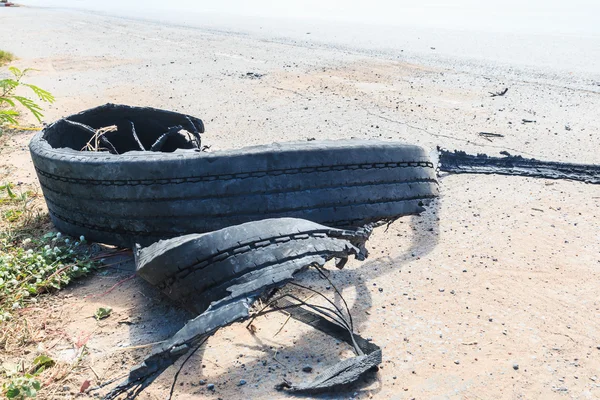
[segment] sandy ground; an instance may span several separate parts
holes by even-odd
[[[46,110],[47,121],[107,102],[168,108],[202,117],[207,127],[203,142],[219,149],[296,139],[377,138],[492,154],[502,150],[543,159],[593,163],[600,163],[600,94],[597,77],[577,75],[560,78],[496,64],[466,72],[462,61],[418,64],[322,46],[256,38],[232,34],[84,14],[20,8],[11,14],[0,13],[0,37],[19,31],[15,39],[1,45],[21,58],[14,65],[36,68],[30,80],[55,94],[58,101]],[[584,183],[500,176],[449,175],[440,177],[441,197],[421,216],[401,219],[387,229],[378,227],[368,245],[371,255],[365,263],[354,261],[331,277],[350,303],[359,333],[383,346],[383,368],[375,375],[344,392],[319,396],[323,398],[430,399],[503,399],[600,398],[600,188]],[[47,318],[46,329],[63,332],[62,342],[43,344],[65,359],[73,356],[73,343],[88,335],[88,355],[61,395],[68,398],[84,379],[105,380],[123,375],[149,351],[130,347],[164,340],[190,317],[137,277],[126,281],[107,294],[102,293],[132,274],[130,262],[103,271],[46,300],[46,310],[30,312]],[[269,399],[289,397],[272,388],[284,378],[294,381],[308,380],[349,352],[343,345],[291,321],[274,337],[286,318],[278,313],[259,319],[254,337],[241,323],[218,331],[181,371],[175,399]],[[12,137],[0,154],[2,178],[32,184],[36,179],[26,146],[32,134],[26,132]],[[176,368],[169,368],[140,398],[161,400],[167,395]],[[111,318],[98,322],[91,317],[99,305],[111,305],[115,310]],[[477,135],[482,131],[506,135],[491,142]],[[309,272],[302,278],[315,287],[326,286]],[[200,384],[200,380],[217,385],[213,393]],[[306,363],[315,367],[312,375],[300,371]],[[508,87],[503,98],[488,95]]]

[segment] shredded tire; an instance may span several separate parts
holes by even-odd
[[[86,133],[61,119],[34,137],[29,145],[32,158],[53,223],[61,231],[75,236],[84,235],[92,241],[130,247],[135,243],[147,245],[162,239],[193,233],[207,232],[259,219],[285,217],[301,218],[333,226],[357,226],[374,221],[422,212],[424,203],[438,194],[434,165],[421,147],[390,142],[358,140],[322,141],[276,144],[209,153],[202,152],[187,142],[171,144],[169,152],[139,151],[160,137],[159,132],[175,125],[191,130],[190,124],[200,133],[204,129],[200,120],[180,114],[157,110],[168,114],[154,116],[160,126],[149,135],[141,129],[155,126],[140,124],[133,129],[129,118],[120,118],[115,124],[112,120],[98,121],[99,111],[77,114],[66,119],[97,128],[101,125],[116,124],[127,136],[127,142],[121,141],[116,131],[109,139],[119,153],[79,151],[87,139]],[[172,139],[183,140],[180,134]]]
[[[444,172],[470,174],[489,174],[512,175],[544,178],[549,179],[562,179],[578,181],[594,184],[600,184],[600,165],[580,164],[537,160],[525,158],[521,156],[514,156],[504,152],[504,157],[494,157],[483,154],[471,155],[461,151],[449,151],[438,148],[439,154],[439,169]]]
[[[290,218],[282,218],[251,222],[205,234],[191,235],[160,241],[148,247],[136,251],[137,274],[151,283],[162,287],[164,292],[198,316],[190,321],[172,337],[155,347],[142,363],[132,369],[127,379],[106,395],[104,399],[114,399],[126,392],[139,393],[167,368],[193,347],[214,333],[217,329],[250,317],[250,307],[259,298],[267,298],[277,289],[294,280],[297,273],[311,266],[321,267],[332,258],[345,259],[352,255],[362,260],[366,257],[364,245],[371,232],[370,226],[354,230],[334,229],[308,221]],[[285,300],[284,296],[275,300],[276,309],[286,308],[291,316],[341,340],[354,343],[359,352],[356,357],[342,361],[329,369],[312,384],[293,385],[289,383],[280,387],[295,391],[321,391],[349,383],[381,362],[381,349],[350,331],[352,325],[327,320]]]
[[[192,234],[158,242],[136,252],[137,273],[142,278],[161,289],[165,294],[191,312],[199,314],[205,311],[211,303],[232,294],[232,282],[236,282],[237,291],[244,290],[246,281],[254,281],[264,274],[265,287],[271,282],[290,279],[300,268],[335,257],[343,259],[354,253],[360,260],[367,256],[363,245],[370,233],[369,229],[350,230],[334,229],[305,220],[290,218],[280,218],[251,222],[204,234]]]

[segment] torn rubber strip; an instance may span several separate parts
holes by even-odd
[[[359,259],[366,257],[365,242],[372,231],[369,227],[352,230],[334,229],[305,220],[290,218],[281,218],[251,222],[226,228],[210,233],[188,235],[158,242],[136,252],[137,273],[149,282],[162,288],[164,293],[199,315],[190,321],[171,338],[155,348],[143,362],[131,370],[128,379],[111,391],[104,399],[114,399],[126,392],[135,397],[168,367],[200,341],[213,334],[219,328],[250,317],[250,308],[255,301],[266,296],[295,278],[295,274],[311,266],[321,267],[331,258],[344,259],[352,255]],[[370,351],[367,358],[362,357],[354,361],[343,360],[340,366],[329,372],[330,379],[320,380],[313,385],[315,390],[322,390],[342,383],[381,358]],[[302,390],[302,386],[289,385],[291,390]]]
[[[553,179],[563,179],[581,181],[594,184],[600,184],[600,165],[565,163],[560,162],[542,161],[534,159],[528,159],[521,156],[506,155],[505,157],[491,157],[484,154],[470,155],[462,151],[449,151],[438,148],[439,154],[439,170],[452,173],[487,174],[516,175]]]
[[[345,386],[354,382],[367,371],[375,369],[382,361],[382,351],[376,344],[372,343],[353,333],[353,339],[349,331],[338,324],[328,320],[317,314],[301,307],[292,307],[293,303],[281,298],[273,307],[284,309],[289,313],[291,317],[308,325],[328,335],[351,345],[358,344],[363,354],[343,360],[325,370],[312,382],[294,385],[286,381],[278,385],[277,389],[281,390],[285,389],[296,392],[313,393],[336,389]]]

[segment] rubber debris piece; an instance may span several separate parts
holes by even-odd
[[[343,327],[301,307],[293,307],[292,303],[284,299],[277,301],[276,306],[286,310],[292,318],[305,323],[339,340],[343,340],[351,345],[357,344],[362,354],[341,361],[324,371],[312,382],[299,384],[293,384],[287,381],[275,386],[279,390],[286,389],[293,392],[314,393],[338,389],[354,382],[365,373],[376,368],[382,361],[382,353],[380,348],[375,344],[355,334],[349,332]]]
[[[83,235],[91,241],[131,248],[137,243],[146,246],[158,241],[183,235],[215,231],[227,227],[266,218],[300,218],[335,227],[357,226],[401,216],[419,214],[439,192],[434,165],[427,151],[421,147],[393,141],[347,139],[283,142],[208,152],[202,151],[200,136],[204,129],[201,119],[165,110],[109,104],[60,119],[44,128],[30,142],[31,156],[51,219],[57,230],[75,237]],[[116,127],[115,131],[103,132],[107,127]]]
[[[461,151],[449,151],[438,148],[439,154],[439,170],[452,173],[487,174],[516,175],[553,179],[563,179],[581,181],[594,184],[600,184],[600,165],[565,163],[561,162],[543,161],[516,156],[503,152],[504,157],[493,157],[483,154],[471,155]]]
[[[252,304],[259,298],[267,299],[277,289],[294,280],[296,274],[311,266],[322,267],[330,258],[345,259],[352,255],[361,260],[367,256],[364,245],[371,232],[370,226],[353,230],[334,229],[305,220],[290,218],[280,218],[251,222],[204,234],[193,234],[158,242],[145,248],[136,250],[137,273],[149,282],[161,288],[165,294],[199,315],[190,321],[171,338],[159,345],[142,363],[131,370],[128,379],[112,390],[104,399],[114,399],[126,392],[135,397],[168,367],[197,344],[216,332],[219,328],[250,318]],[[346,329],[345,337],[338,338],[356,343],[357,358],[341,361],[313,384],[297,385],[287,384],[288,389],[298,391],[321,391],[353,380],[382,361],[379,348],[349,332],[343,324],[311,318],[293,306],[287,312],[325,332],[337,336]],[[281,299],[275,309],[287,304]]]

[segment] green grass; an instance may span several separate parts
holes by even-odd
[[[11,319],[13,310],[32,305],[37,302],[35,296],[47,292],[57,290],[68,284],[74,278],[85,275],[96,266],[96,262],[91,257],[84,238],[75,239],[67,237],[55,232],[50,232],[41,237],[26,238],[20,243],[16,245],[6,238],[0,238],[0,300],[0,321]]]
[[[11,53],[6,51],[0,50],[0,66],[2,66],[9,63],[15,59],[14,55]]]
[[[74,364],[57,363],[47,355],[39,355],[32,361],[25,354],[35,355],[43,339],[35,333],[45,329],[22,313],[22,309],[36,307],[47,308],[48,303],[38,296],[61,289],[74,279],[85,275],[98,266],[101,261],[84,237],[72,238],[53,231],[47,212],[39,208],[39,203],[43,201],[36,191],[24,185],[19,186],[7,182],[0,185],[0,351],[3,355],[3,364],[0,368],[0,398],[23,400],[31,398],[49,398],[45,395],[61,386],[66,376],[70,373],[85,354],[85,345],[79,349],[80,355]],[[108,315],[110,311],[105,310],[104,314],[96,315],[99,319]],[[42,375],[44,370],[53,368],[48,374]],[[37,397],[39,390],[45,391]]]
[[[69,283],[72,279],[85,275],[97,265],[83,236],[79,238],[70,238],[55,232],[48,232],[45,215],[31,211],[31,202],[35,195],[31,191],[19,192],[9,183],[0,186],[0,225],[3,229],[0,235],[0,323],[11,319],[15,310],[37,302],[36,295],[60,289]]]

